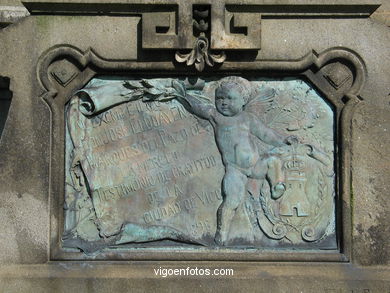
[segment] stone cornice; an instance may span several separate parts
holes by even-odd
[[[258,12],[265,16],[303,16],[332,17],[337,16],[366,17],[370,16],[381,5],[380,1],[358,0],[345,0],[341,1],[331,0],[282,0],[277,2],[268,0],[241,0],[238,5],[237,1],[227,0],[223,1],[203,0],[190,0],[185,3],[186,5],[195,4],[223,5],[230,6],[244,6],[252,12]],[[85,13],[92,14],[111,13],[115,14],[140,13],[150,9],[146,5],[160,6],[161,5],[176,5],[180,2],[177,0],[108,0],[103,3],[97,0],[25,0],[21,2],[28,10],[32,14],[51,13],[49,14],[74,13],[81,14]]]

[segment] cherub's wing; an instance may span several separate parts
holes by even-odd
[[[256,116],[260,118],[265,122],[266,121],[265,117],[268,112],[275,106],[275,102],[274,98],[276,93],[274,88],[267,87],[264,86],[254,90],[253,97],[247,104],[245,107],[245,111],[251,112],[252,113]]]

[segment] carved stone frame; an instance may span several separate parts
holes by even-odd
[[[105,251],[96,256],[88,256],[83,253],[66,250],[61,247],[61,239],[64,223],[63,207],[65,188],[65,105],[72,96],[72,93],[86,85],[93,77],[99,74],[144,76],[152,74],[170,76],[187,75],[200,75],[198,72],[172,62],[109,61],[99,56],[91,49],[84,52],[77,48],[67,45],[58,45],[47,50],[39,60],[37,70],[39,83],[44,92],[40,98],[49,106],[51,118],[49,202],[50,208],[50,260],[225,260],[248,261],[307,261],[346,262],[350,261],[352,244],[351,235],[351,177],[350,173],[351,151],[351,122],[354,108],[363,99],[359,94],[365,82],[366,74],[364,63],[358,55],[349,49],[340,47],[330,48],[319,54],[313,50],[298,60],[259,60],[248,62],[227,61],[217,69],[211,69],[201,74],[218,76],[235,75],[248,75],[262,77],[276,77],[289,76],[300,77],[309,81],[335,109],[335,159],[336,181],[336,233],[338,237],[338,251],[303,251],[283,250],[273,251],[265,249],[226,249],[204,248],[194,250],[149,248]],[[340,65],[349,70],[350,77],[341,84],[332,81],[332,73],[328,74],[331,67],[337,76]],[[63,80],[59,79],[53,70],[64,65],[64,59],[68,67]]]

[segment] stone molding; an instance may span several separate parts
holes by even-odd
[[[14,23],[25,17],[29,16],[30,14],[27,10],[27,9],[22,6],[0,6],[0,28],[7,26],[10,24]]]
[[[240,62],[227,59],[218,69],[218,74],[228,74],[238,70],[246,74],[258,74],[265,71],[270,71],[282,75],[287,73],[291,75],[307,78],[325,97],[334,106],[337,122],[336,141],[341,151],[336,155],[339,163],[337,167],[337,178],[338,207],[341,216],[337,220],[341,228],[342,242],[341,253],[299,253],[288,251],[277,255],[270,253],[261,254],[242,252],[235,254],[231,254],[223,252],[218,253],[207,251],[193,252],[184,254],[179,251],[165,253],[158,251],[133,252],[129,251],[119,254],[99,255],[98,259],[145,259],[146,255],[148,259],[182,259],[235,260],[239,259],[254,260],[277,260],[334,261],[338,262],[349,261],[351,250],[350,230],[351,226],[351,215],[347,212],[350,200],[350,180],[351,140],[350,125],[355,106],[363,99],[360,95],[360,91],[364,85],[366,77],[366,71],[364,63],[359,55],[349,49],[337,47],[318,53],[313,50],[298,60],[261,60],[249,62]],[[77,48],[65,44],[50,48],[42,55],[38,63],[37,73],[41,87],[44,93],[41,97],[48,105],[52,112],[51,179],[51,214],[59,220],[52,224],[51,239],[51,259],[88,259],[88,256],[66,252],[61,248],[61,239],[63,223],[63,215],[61,203],[64,197],[64,156],[63,152],[64,144],[64,107],[74,92],[85,85],[92,77],[105,72],[128,73],[142,72],[146,74],[162,70],[168,74],[177,75],[187,75],[196,72],[183,65],[168,61],[155,62],[151,68],[149,62],[138,61],[108,60],[98,55],[91,49],[84,52]]]

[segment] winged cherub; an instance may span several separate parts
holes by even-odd
[[[231,223],[238,207],[244,201],[247,188],[246,187],[249,178],[258,179],[263,179],[267,176],[273,187],[271,191],[273,198],[279,198],[285,191],[284,179],[281,170],[280,161],[271,157],[263,159],[254,140],[258,139],[268,144],[276,147],[290,144],[291,137],[285,137],[265,125],[253,114],[245,110],[252,93],[249,81],[239,77],[228,77],[223,79],[215,91],[215,105],[206,102],[187,93],[184,86],[178,82],[173,82],[173,86],[181,95],[176,97],[188,110],[201,118],[209,120],[213,127],[218,148],[221,154],[223,163],[225,167],[225,173],[222,184],[223,200],[219,209],[218,224],[214,242],[220,245],[226,244]]]

